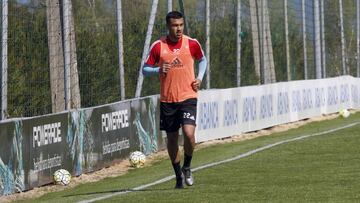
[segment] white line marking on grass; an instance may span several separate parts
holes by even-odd
[[[254,154],[265,150],[279,145],[291,142],[296,141],[315,136],[322,135],[338,131],[344,129],[352,127],[356,125],[360,124],[360,122],[356,122],[351,124],[325,131],[312,134],[308,135],[304,135],[299,137],[289,139],[281,141],[271,144],[258,148],[228,159],[208,164],[203,165],[192,169],[193,172],[226,163],[240,159]],[[166,182],[175,178],[175,174],[158,180],[151,183],[139,186],[125,191],[121,191],[105,195],[95,198],[87,200],[79,201],[79,203],[90,203],[96,201],[102,200],[116,196],[136,191],[139,191],[155,185],[160,184]]]

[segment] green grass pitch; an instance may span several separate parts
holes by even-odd
[[[335,202],[360,202],[360,123],[348,128],[278,145],[243,158],[230,162],[211,167],[194,172],[195,185],[181,190],[173,190],[175,182],[171,180],[145,189],[111,197],[98,202],[215,202]],[[169,159],[155,161],[152,166],[131,170],[126,174],[115,178],[107,178],[99,182],[83,184],[60,192],[49,193],[39,198],[27,200],[22,202],[76,202],[122,191],[153,182],[173,174]],[[244,141],[219,144],[197,150],[193,159],[193,167],[224,160],[255,149],[284,140],[325,131],[360,121],[360,112],[346,119],[340,118],[324,121],[311,123],[296,129]]]

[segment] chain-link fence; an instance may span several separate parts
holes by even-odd
[[[7,76],[8,74],[7,88],[8,92],[7,97],[8,108],[7,112],[10,117],[19,116],[30,116],[51,113],[51,98],[49,74],[49,54],[47,36],[46,7],[39,2],[32,2],[26,5],[22,2],[14,1],[9,1],[8,6],[8,69]]]
[[[357,52],[359,48],[358,8],[359,0],[315,0],[311,1],[299,0],[227,0],[223,1],[207,0],[85,0],[2,0],[2,24],[1,109],[3,119],[14,117],[43,115],[70,109],[96,106],[135,97],[143,57],[148,51],[146,44],[147,37],[151,37],[150,44],[167,33],[165,22],[165,16],[168,11],[168,4],[172,3],[172,9],[182,11],[186,18],[186,34],[196,39],[201,43],[203,50],[209,54],[210,79],[204,76],[203,89],[209,84],[211,88],[226,88],[274,82],[331,77],[347,74],[359,77],[358,57]],[[159,82],[157,77],[145,78],[141,86],[141,96],[159,94]],[[154,24],[148,24],[153,16]],[[210,42],[207,49],[206,41]],[[210,26],[206,29],[207,21]]]

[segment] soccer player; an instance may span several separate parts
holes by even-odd
[[[184,26],[184,21],[183,14],[177,11],[171,11],[166,16],[166,23],[168,30],[168,35],[161,38],[153,43],[150,49],[150,52],[142,70],[144,76],[153,75],[159,75],[160,81],[160,129],[166,131],[167,137],[167,146],[168,152],[176,177],[176,183],[175,188],[184,188],[183,181],[190,187],[194,182],[190,167],[191,162],[195,145],[195,139],[194,135],[195,131],[196,121],[197,91],[199,90],[207,65],[207,61],[202,50],[201,46],[198,41],[183,34]],[[180,156],[178,144],[179,130],[181,126],[184,137],[184,162],[182,168],[180,164]],[[199,61],[198,76],[195,79],[194,60]]]

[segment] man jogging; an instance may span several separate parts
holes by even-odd
[[[168,35],[160,38],[152,44],[149,55],[142,70],[144,76],[153,75],[159,75],[160,81],[160,129],[166,131],[167,135],[167,147],[169,156],[171,160],[176,177],[176,183],[175,188],[183,188],[183,180],[189,186],[193,185],[194,181],[190,167],[195,145],[195,136],[197,96],[197,92],[200,87],[202,79],[206,70],[207,62],[201,47],[198,41],[183,34],[184,26],[184,19],[182,13],[175,11],[167,13],[166,19],[166,23],[168,30]],[[180,164],[180,156],[178,143],[179,131],[181,126],[184,137],[184,162],[182,168]],[[195,79],[194,60],[199,61],[199,68],[197,77]]]

